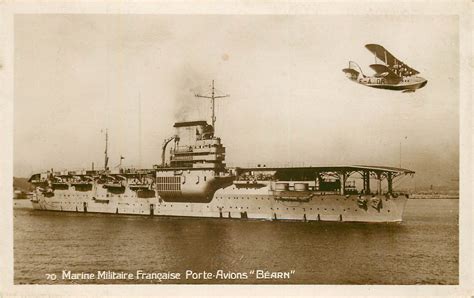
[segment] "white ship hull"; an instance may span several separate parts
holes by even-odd
[[[127,214],[132,215],[219,218],[266,220],[321,221],[366,222],[401,222],[407,198],[406,196],[398,196],[346,195],[314,193],[306,201],[288,200],[282,200],[266,187],[262,189],[238,189],[232,186],[221,189],[216,192],[211,202],[207,203],[167,202],[155,197],[149,198],[138,198],[135,192],[127,188],[123,194],[111,194],[101,187],[94,186],[91,191],[80,192],[73,189],[63,190],[56,190],[54,196],[48,197],[39,194],[32,200],[33,208],[43,210],[94,213]],[[366,206],[360,206],[360,199],[367,202]],[[372,205],[375,200],[380,201],[377,208]]]

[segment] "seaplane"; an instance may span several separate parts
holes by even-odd
[[[405,92],[414,92],[418,89],[423,87],[427,84],[427,80],[421,77],[417,76],[420,72],[410,67],[398,59],[382,46],[377,44],[368,44],[364,46],[375,55],[375,63],[369,66],[375,71],[375,74],[371,76],[364,75],[358,64],[352,61],[349,61],[349,67],[342,70],[347,76],[351,80],[362,85],[375,88],[393,90]]]

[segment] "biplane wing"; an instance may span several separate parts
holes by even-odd
[[[410,67],[398,59],[382,46],[377,44],[368,44],[364,46],[371,52],[379,59],[385,63],[396,75],[400,76],[409,76],[419,74],[418,71]]]
[[[369,66],[376,72],[376,76],[385,78],[389,83],[395,83],[395,84],[400,82],[401,78],[396,74],[387,66],[383,64],[373,64]]]

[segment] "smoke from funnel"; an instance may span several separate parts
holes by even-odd
[[[207,79],[200,73],[188,65],[188,66],[183,67],[176,78],[176,83],[174,87],[175,92],[174,96],[175,100],[175,108],[174,117],[176,122],[200,120],[207,120],[207,114],[202,112],[207,106],[205,102],[195,97],[195,94],[202,92],[207,85]]]

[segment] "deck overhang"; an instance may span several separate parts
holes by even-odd
[[[358,174],[363,178],[364,193],[370,194],[370,179],[377,179],[377,193],[382,194],[381,182],[386,179],[387,181],[388,192],[392,194],[393,179],[402,175],[412,175],[416,172],[410,169],[382,166],[350,165],[339,165],[337,166],[317,166],[295,167],[260,167],[236,168],[237,173],[254,172],[274,172],[275,177],[280,180],[290,180],[294,179],[307,180],[312,180],[321,179],[322,175],[332,176],[341,180],[341,185],[345,185],[348,178],[354,174]],[[345,195],[345,188],[341,186],[341,194]]]

